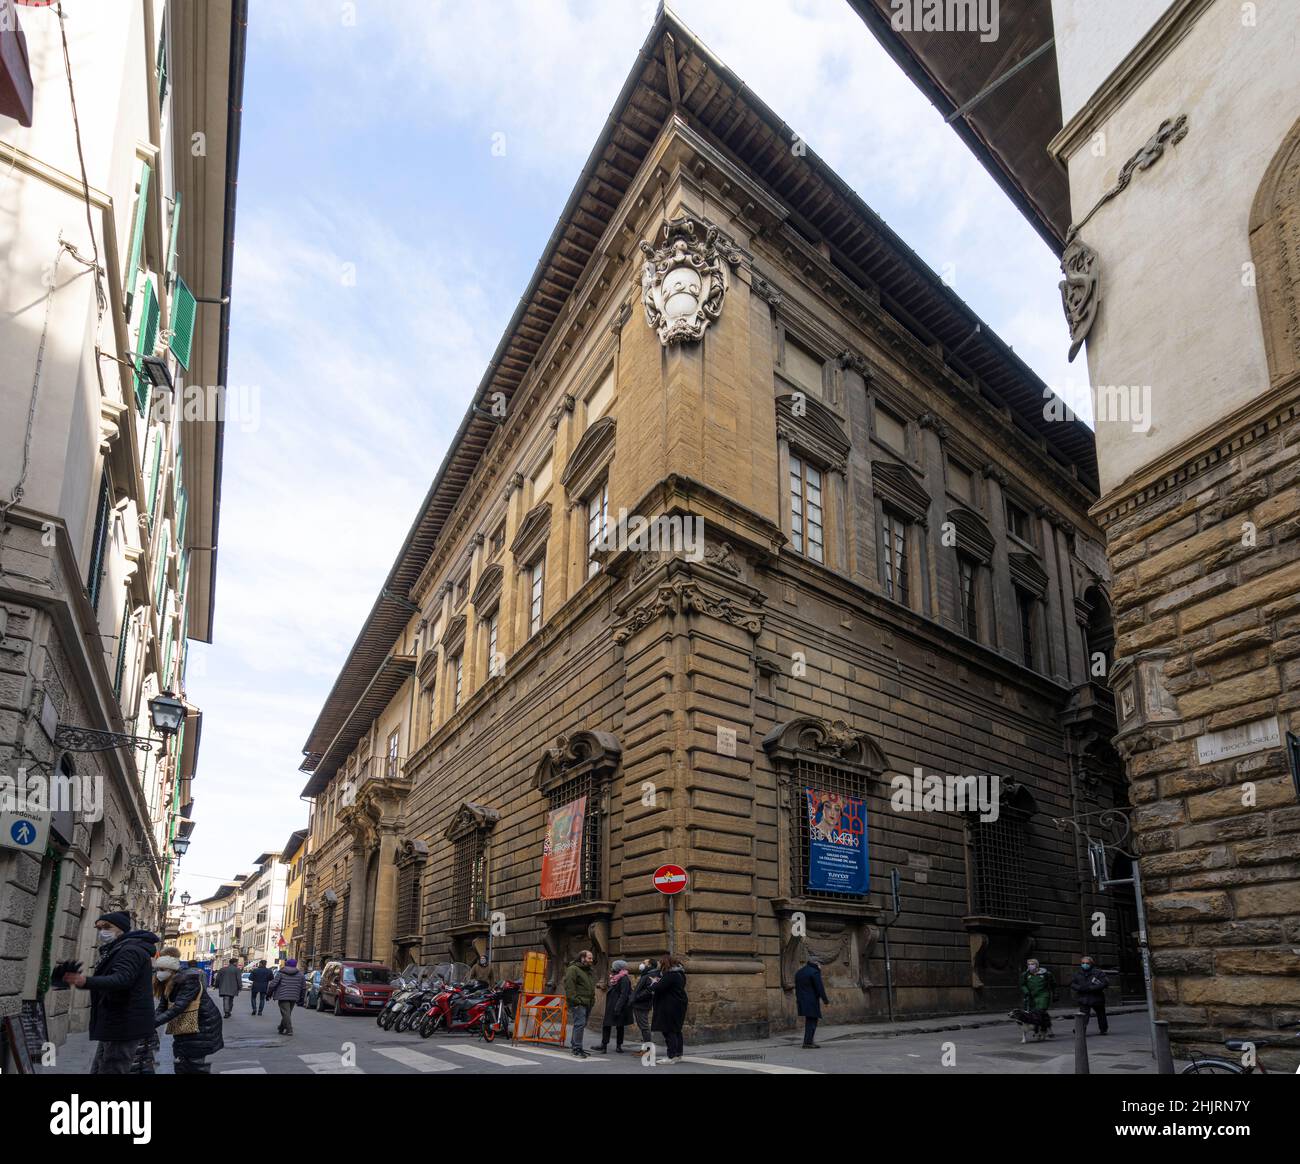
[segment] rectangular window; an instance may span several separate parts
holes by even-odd
[[[395,729],[388,737],[385,773],[387,778],[392,779],[396,778],[398,774],[398,763],[399,729]]]
[[[875,435],[878,440],[904,456],[907,452],[906,431],[906,424],[892,412],[877,403],[874,409]]]
[[[958,560],[959,572],[959,591],[960,613],[964,633],[972,639],[978,639],[977,602],[977,564],[971,559],[959,554]]]
[[[463,604],[467,599],[469,594],[470,580],[470,575],[467,570],[464,576],[455,584],[455,602],[457,606]]]
[[[500,553],[504,546],[505,542],[505,521],[503,520],[498,526],[491,538],[490,545],[490,553],[494,557]]]
[[[792,544],[796,551],[817,562],[824,562],[824,524],[821,471],[801,458],[792,454],[790,460],[790,489]]]
[[[1030,669],[1035,669],[1034,618],[1035,597],[1018,588],[1016,592],[1019,609],[1022,644],[1023,660],[1024,666]]]
[[[973,480],[972,475],[968,470],[950,459],[947,464],[948,472],[948,486],[951,493],[965,501],[973,504],[974,500]]]
[[[146,163],[141,163],[141,170],[137,188],[137,197],[127,259],[124,290],[126,318],[129,324],[132,317],[132,310],[138,278],[138,272],[142,263],[148,205],[148,193],[152,168]]]
[[[606,412],[612,400],[614,392],[614,372],[612,366],[594,390],[587,397],[585,403],[585,425],[589,426]]]
[[[1032,526],[1029,514],[1024,508],[1008,498],[1005,503],[1006,520],[1008,531],[1022,542],[1033,544]]]
[[[536,633],[542,625],[544,589],[545,555],[537,559],[530,569],[530,611],[529,634]]]
[[[587,507],[588,515],[588,564],[587,573],[588,579],[599,572],[600,566],[596,554],[607,530],[608,520],[608,483],[604,482],[588,499]]]
[[[461,705],[463,690],[463,654],[457,654],[451,664],[454,670],[453,710],[458,710]]]
[[[558,786],[548,793],[548,810],[552,812],[586,797],[583,821],[581,864],[581,882],[579,892],[568,897],[547,899],[542,903],[545,910],[589,900],[599,900],[602,895],[602,841],[600,803],[600,790],[593,775],[589,773]]]
[[[784,346],[784,355],[783,370],[787,377],[801,388],[814,395],[820,397],[822,393],[823,381],[823,362],[801,346],[793,342],[787,336]]]
[[[500,673],[500,668],[497,660],[498,650],[499,610],[493,610],[488,621],[488,675],[494,677]]]
[[[454,875],[452,895],[453,925],[486,919],[487,911],[487,876],[486,833],[476,829],[454,840],[453,859]]]
[[[886,595],[908,606],[908,567],[907,522],[897,514],[887,508],[882,511],[881,540],[883,575],[883,583]]]

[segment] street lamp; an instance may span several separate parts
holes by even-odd
[[[165,737],[173,735],[179,730],[185,717],[185,706],[171,691],[164,691],[149,701],[151,719],[154,729]]]
[[[178,834],[173,838],[172,845],[175,855],[178,860],[184,856],[190,844],[190,837]]]
[[[188,908],[192,899],[191,895],[186,891],[181,894],[181,901],[183,908]]]

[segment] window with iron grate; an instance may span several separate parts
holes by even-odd
[[[335,917],[337,908],[336,903],[329,903],[322,909],[321,941],[324,948],[320,953],[325,954],[332,954],[336,952],[335,939]]]
[[[454,876],[452,897],[453,925],[485,920],[487,915],[487,833],[476,828],[455,839],[453,859]]]
[[[968,842],[971,876],[971,909],[974,914],[1020,920],[1028,919],[1028,903],[1025,887],[1024,840],[1024,820],[1019,815],[1003,810],[995,821],[981,821],[976,817],[968,818]]]
[[[548,793],[548,813],[582,798],[587,797],[583,825],[582,858],[582,886],[579,894],[543,901],[543,909],[549,909],[601,898],[601,858],[602,852],[601,815],[599,809],[599,785],[594,774],[588,773],[557,786]]]
[[[846,798],[867,799],[868,774],[800,757],[794,766],[794,797],[792,831],[794,846],[792,873],[792,892],[797,896],[840,901],[866,901],[870,895],[810,889],[809,881],[811,842],[811,827],[808,817],[806,789],[821,790],[837,793]]]
[[[345,893],[342,898],[342,907],[339,912],[340,918],[336,939],[333,944],[342,957],[347,955],[347,939],[350,904],[350,893]]]
[[[420,929],[420,894],[421,872],[419,864],[412,861],[400,867],[398,873],[397,902],[397,932],[401,935],[416,934]]]

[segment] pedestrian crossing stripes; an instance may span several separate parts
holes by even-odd
[[[374,1051],[421,1073],[457,1070],[460,1064],[447,1061],[411,1047],[403,1046],[375,1046]]]
[[[470,1045],[461,1046],[457,1045],[448,1045],[445,1049],[452,1052],[499,1066],[511,1067],[538,1066],[534,1060],[520,1059],[514,1055]]]
[[[342,1057],[336,1052],[322,1052],[318,1053],[301,1054],[297,1057],[315,1074],[361,1074],[365,1073],[360,1067],[343,1065]]]

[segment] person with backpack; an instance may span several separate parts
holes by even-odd
[[[597,1049],[602,1053],[607,1053],[611,1031],[616,1031],[616,1053],[623,1053],[624,1034],[629,1012],[632,989],[626,961],[620,959],[613,962],[606,995],[602,1031],[602,1040]]]
[[[281,1021],[278,1029],[278,1033],[292,1037],[294,1033],[292,1025],[292,1012],[295,1006],[303,1003],[307,990],[306,977],[298,968],[296,959],[291,958],[286,961],[284,968],[273,976],[267,995],[276,1002],[281,1014]]]

